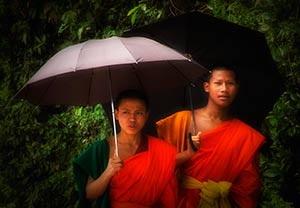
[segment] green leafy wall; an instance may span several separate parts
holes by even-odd
[[[295,0],[259,0],[223,1],[219,0],[203,1],[186,1],[182,0],[158,1],[149,0],[133,1],[119,0],[57,1],[23,1],[19,0],[9,1],[0,0],[1,31],[0,74],[0,207],[72,207],[76,206],[77,197],[74,184],[71,165],[72,159],[91,143],[96,140],[102,139],[111,134],[111,129],[101,105],[90,107],[60,106],[51,106],[45,107],[35,106],[25,101],[13,99],[14,95],[39,68],[55,53],[66,46],[93,38],[103,38],[115,35],[121,35],[124,30],[143,25],[161,18],[193,10],[197,10],[265,33],[272,55],[283,78],[286,90],[274,106],[262,127],[262,131],[268,136],[268,142],[262,151],[261,162],[263,185],[260,207],[299,207],[300,190],[299,163],[299,117],[300,102],[299,85],[300,81],[299,68],[299,35],[300,31],[299,22],[299,3]]]

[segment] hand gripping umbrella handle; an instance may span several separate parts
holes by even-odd
[[[192,140],[192,134],[190,133],[188,133],[188,136],[189,142],[193,150],[196,152],[198,151],[198,149],[194,144]]]
[[[114,134],[115,150],[115,156],[118,157],[119,157],[118,150],[117,134],[116,129],[115,115],[114,112],[114,104],[112,98],[111,99],[111,104],[112,112],[113,128]]]

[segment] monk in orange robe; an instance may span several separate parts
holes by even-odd
[[[264,136],[254,129],[230,114],[230,105],[236,96],[238,89],[238,83],[236,77],[236,72],[229,67],[219,66],[212,69],[206,82],[204,82],[204,89],[208,94],[208,102],[206,106],[194,111],[194,115],[189,111],[181,111],[157,122],[157,132],[160,137],[177,147],[177,151],[183,151],[185,147],[185,141],[189,132],[197,132],[200,137],[200,146],[198,150],[190,160],[183,165],[180,172],[180,185],[179,202],[178,207],[185,208],[206,207],[232,207],[237,206],[243,208],[253,208],[257,206],[258,199],[261,185],[260,181],[258,159],[259,149],[265,141]]]
[[[147,208],[154,207],[175,208],[177,203],[178,193],[178,184],[175,170],[177,154],[176,150],[173,146],[162,140],[151,136],[143,135],[142,129],[148,117],[148,102],[146,96],[141,92],[134,90],[123,91],[117,98],[115,114],[121,128],[118,134],[118,158],[116,154],[114,139],[111,137],[93,144],[74,161],[74,171],[77,183],[78,190],[80,197],[80,205],[83,207],[89,207],[93,204],[89,203],[94,201],[97,207],[128,208]]]

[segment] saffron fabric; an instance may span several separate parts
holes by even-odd
[[[162,207],[169,208],[176,207],[178,196],[178,184],[175,172],[175,167],[176,149],[171,145],[158,138],[149,136],[145,137],[148,141],[148,149],[137,153],[124,161],[124,168],[117,173],[111,180],[109,188],[96,202],[96,207],[116,207],[120,208],[125,207],[139,208],[154,207]],[[85,188],[89,174],[93,179],[97,179],[105,169],[107,165],[109,156],[109,145],[105,139],[104,141],[94,143],[74,161],[74,168],[75,178],[77,182],[81,204],[90,206],[85,198]]]
[[[129,202],[131,208],[148,207],[162,207],[169,208],[176,207],[177,202],[178,188],[177,179],[175,173],[175,167],[176,149],[168,143],[156,138],[148,136],[148,151],[144,151],[134,155],[124,161],[124,168],[117,173],[112,179],[110,185],[110,193],[111,207],[128,207]]]
[[[210,180],[216,182],[224,181],[232,184],[229,196],[232,202],[240,207],[247,208],[251,208],[256,207],[261,187],[259,172],[258,159],[259,149],[265,141],[264,136],[254,129],[238,119],[233,119],[223,123],[214,129],[210,131],[201,134],[201,143],[200,148],[192,158],[187,162],[183,166],[180,174],[192,177],[201,182],[206,182]],[[177,147],[178,151],[182,151],[184,148],[187,129],[191,120],[191,111],[181,111],[157,122],[157,132],[159,136]],[[200,189],[194,189],[180,188],[179,203],[178,207],[191,208],[198,207],[201,192]]]

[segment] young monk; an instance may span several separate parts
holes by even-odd
[[[191,159],[182,166],[181,173],[181,184],[178,207],[185,208],[206,207],[231,207],[252,208],[256,207],[260,191],[260,181],[258,159],[259,150],[265,141],[263,135],[233,116],[230,112],[230,107],[237,94],[239,86],[236,73],[233,69],[221,66],[212,69],[206,81],[203,85],[205,91],[208,95],[208,100],[207,105],[194,111],[194,122],[192,122],[192,111],[181,111],[157,122],[157,128],[158,136],[176,146],[179,151],[183,151],[186,136],[188,132],[193,132],[193,127],[201,138],[201,147]]]
[[[161,207],[169,208],[176,207],[178,191],[177,180],[175,175],[176,157],[179,165],[189,156],[185,153],[176,155],[176,149],[171,145],[162,140],[143,134],[142,130],[148,117],[149,104],[145,95],[139,91],[133,90],[129,90],[121,93],[116,100],[116,105],[115,116],[120,126],[120,131],[117,136],[118,140],[119,157],[115,157],[115,145],[112,137],[97,142],[92,145],[74,161],[74,171],[78,187],[82,205],[87,204],[91,201],[95,200],[98,207],[138,208]]]

